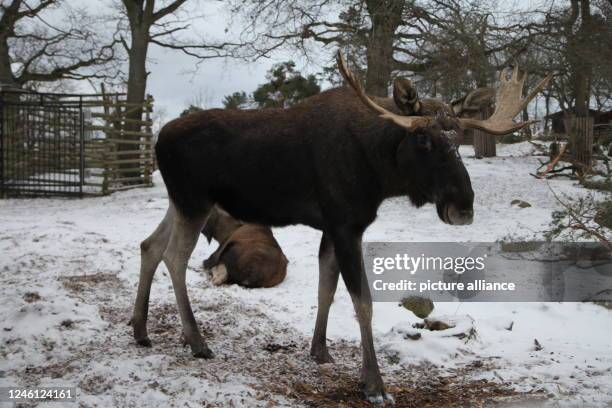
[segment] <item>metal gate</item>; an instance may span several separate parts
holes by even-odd
[[[82,196],[84,181],[84,126],[82,97],[12,91],[1,91],[0,96],[0,197],[53,195],[74,196]]]

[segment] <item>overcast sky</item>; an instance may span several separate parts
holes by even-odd
[[[245,91],[250,94],[260,84],[266,81],[265,75],[267,70],[275,63],[289,59],[295,60],[304,73],[313,73],[318,70],[303,65],[299,56],[292,56],[287,53],[279,53],[275,58],[262,60],[254,63],[230,59],[205,60],[200,64],[195,73],[186,73],[196,69],[196,60],[184,54],[154,46],[151,51],[151,60],[149,64],[150,75],[148,81],[148,92],[152,94],[156,101],[156,105],[165,107],[170,115],[176,115],[197,98],[208,107],[221,107],[223,97],[236,91]]]

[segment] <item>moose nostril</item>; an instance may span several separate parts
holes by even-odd
[[[473,210],[463,210],[459,212],[462,219],[463,219],[464,225],[467,225],[472,224],[473,218]]]
[[[464,217],[473,217],[473,210],[461,210],[460,213],[461,216]]]

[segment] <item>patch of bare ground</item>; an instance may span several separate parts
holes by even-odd
[[[513,390],[508,384],[502,384],[484,380],[467,381],[458,377],[430,378],[426,375],[416,380],[401,381],[398,375],[386,375],[387,389],[394,397],[396,407],[416,407],[420,408],[431,407],[481,407],[504,406],[510,402],[515,403],[525,399],[532,400],[533,395],[525,395]],[[333,381],[320,382],[313,385],[301,382],[295,383],[291,396],[301,401],[307,406],[318,407],[335,407],[339,406],[360,408],[373,406],[362,399],[358,390],[358,383],[353,376],[336,377]]]
[[[119,324],[125,319],[125,310],[121,313],[117,313],[117,300],[118,296],[130,299],[130,293],[123,281],[116,274],[99,272],[97,273],[80,275],[64,276],[60,277],[59,280],[72,296],[88,303],[99,305],[100,316],[106,321]]]
[[[382,364],[381,368],[388,390],[394,397],[396,407],[482,407],[501,406],[526,400],[541,399],[545,396],[540,393],[522,393],[514,390],[511,383],[469,379],[471,374],[484,365],[476,364],[457,370],[444,371],[444,376],[436,367],[387,365]],[[360,360],[356,346],[340,351],[343,355],[348,352],[349,358],[338,359],[338,347],[333,347],[337,363],[322,365],[306,374],[284,369],[284,374],[280,381],[267,385],[277,393],[282,393],[307,406],[316,407],[368,407],[373,406],[362,399],[359,391],[358,374]]]
[[[54,379],[61,378],[75,370],[75,366],[72,366],[71,361],[62,361],[64,362],[55,363],[47,365],[39,366],[27,366],[24,371],[24,376],[33,377],[49,377]]]
[[[74,293],[82,292],[87,290],[100,289],[100,287],[110,289],[118,289],[123,287],[123,282],[115,274],[107,273],[94,273],[92,274],[77,275],[67,276],[63,276],[59,278],[64,287]]]
[[[309,358],[310,339],[270,318],[257,307],[249,307],[225,296],[212,306],[199,305],[200,315],[206,316],[206,322],[202,324],[204,336],[215,353],[215,358],[201,362],[201,371],[192,375],[223,381],[228,376],[241,375],[254,380],[249,385],[257,391],[257,398],[261,400],[273,400],[276,394],[293,400],[296,404],[315,407],[367,407],[371,405],[361,398],[358,381],[361,359],[360,348],[358,342],[340,341],[330,342],[330,351],[335,359],[335,364],[318,365]],[[388,389],[394,395],[397,407],[472,407],[501,405],[534,397],[534,393],[522,393],[515,391],[510,383],[470,379],[470,375],[482,370],[493,369],[494,363],[479,361],[459,369],[439,369],[433,365],[404,367],[386,360],[381,354],[381,367]],[[162,349],[169,353],[176,352],[179,340],[180,324],[174,304],[165,304],[152,308],[149,328],[154,347]],[[189,348],[185,346],[177,359],[177,364],[192,364]]]
[[[310,338],[269,316],[264,305],[250,305],[220,291],[213,296],[192,296],[192,305],[204,337],[215,354],[213,359],[199,360],[192,357],[189,348],[182,345],[181,326],[175,303],[158,303],[153,301],[150,307],[148,327],[153,349],[137,347],[131,338],[131,329],[127,324],[131,313],[133,292],[114,274],[99,273],[94,274],[62,277],[61,282],[71,295],[91,304],[99,305],[100,315],[109,326],[100,335],[73,352],[70,361],[47,366],[27,369],[23,376],[31,378],[48,376],[59,378],[65,375],[78,380],[78,386],[87,393],[94,394],[112,392],[113,383],[89,376],[86,371],[78,373],[78,367],[86,367],[92,355],[98,355],[108,359],[143,358],[152,354],[162,354],[169,357],[168,374],[204,379],[211,385],[223,383],[238,375],[254,390],[255,398],[270,407],[285,406],[288,399],[294,406],[327,407],[367,407],[371,405],[361,398],[358,381],[361,359],[359,343],[355,341],[333,341],[329,343],[330,352],[336,361],[332,364],[317,365],[309,358]],[[380,353],[381,370],[389,392],[393,394],[397,407],[478,407],[501,406],[542,395],[519,393],[510,384],[503,381],[473,380],[473,374],[494,369],[494,361],[478,361],[457,369],[441,368],[434,366],[401,366],[390,356]],[[130,380],[122,379],[124,386],[129,386],[129,381],[138,381],[138,372]],[[202,288],[193,288],[196,295]]]

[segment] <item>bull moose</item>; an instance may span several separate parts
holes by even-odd
[[[407,196],[416,207],[434,202],[440,219],[447,224],[463,225],[472,223],[474,194],[468,174],[456,149],[449,141],[445,132],[465,128],[481,129],[490,134],[507,134],[524,127],[528,123],[514,123],[513,119],[548,82],[546,77],[524,100],[521,93],[525,77],[520,78],[516,66],[510,78],[502,72],[494,114],[487,120],[456,118],[448,108],[445,114],[430,115],[419,111],[418,97],[407,97],[409,93],[401,84],[395,87],[393,99],[369,98],[355,75],[349,71],[342,56],[338,53],[338,67],[349,87],[331,89],[286,109],[246,110],[242,111],[211,109],[171,121],[161,130],[155,149],[160,170],[169,195],[169,207],[164,218],[155,231],[141,243],[141,271],[132,322],[135,340],[139,345],[150,346],[146,324],[151,283],[158,264],[163,260],[170,272],[185,338],[196,358],[212,358],[213,354],[201,336],[190,305],[185,280],[187,264],[209,212],[217,204],[236,219],[272,226],[303,224],[322,231],[319,253],[318,309],[311,349],[311,358],[320,363],[333,361],[326,346],[326,330],[329,311],[340,273],[352,298],[360,330],[362,351],[361,390],[366,399],[379,404],[393,399],[385,390],[376,358],[371,327],[372,301],[365,274],[361,246],[363,233],[376,217],[378,208],[387,197]]]

